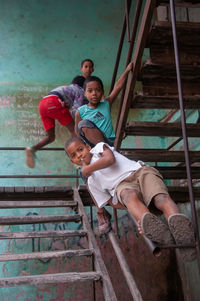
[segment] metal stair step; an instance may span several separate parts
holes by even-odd
[[[81,250],[83,249],[79,250],[72,250],[56,251],[52,251],[36,252],[28,253],[8,254],[4,254],[0,255],[0,262],[10,261],[25,260],[45,259],[56,258],[68,257],[79,256],[92,256],[94,250],[88,249]]]
[[[174,96],[151,96],[140,94],[135,94],[131,103],[131,108],[138,109],[178,109],[180,108],[179,104],[179,100],[178,97]],[[188,109],[195,109],[200,108],[200,96],[184,96],[184,107]]]
[[[38,238],[59,238],[64,237],[64,238],[68,237],[81,236],[79,237],[85,236],[87,235],[87,231],[83,230],[69,230],[51,231],[50,230],[46,231],[24,232],[0,232],[0,239],[19,239]]]
[[[182,137],[182,132],[181,123],[169,123],[149,122],[134,122],[130,121],[127,125],[124,131],[126,136],[132,135],[137,136],[159,136],[178,137]],[[198,124],[191,124],[191,123],[186,125],[187,131],[187,136],[190,137],[199,137],[200,135],[200,125]]]
[[[148,162],[185,162],[185,155],[184,151],[174,151],[162,149],[136,149],[120,148],[120,153],[132,160],[140,160]],[[190,153],[190,157],[192,158],[192,162],[200,162],[200,151],[192,151],[188,153]]]
[[[89,281],[97,281],[101,279],[101,274],[97,272],[84,272],[76,273],[78,272],[73,272],[71,273],[63,273],[47,274],[43,275],[25,276],[18,277],[2,278],[0,280],[0,287],[7,287],[23,285],[40,285],[46,284],[67,283],[71,283]]]
[[[1,216],[0,219],[0,224],[3,225],[10,225],[25,224],[44,223],[64,222],[78,222],[81,220],[81,216],[79,214],[75,214],[73,215],[47,215],[39,216],[41,215],[27,216]]]

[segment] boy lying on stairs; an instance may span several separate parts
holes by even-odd
[[[96,205],[101,208],[108,204],[117,209],[127,209],[132,216],[137,220],[140,234],[144,234],[153,241],[159,244],[195,244],[194,232],[191,221],[185,215],[180,213],[178,207],[169,195],[161,174],[154,168],[144,164],[142,161],[134,161],[130,160],[116,151],[104,142],[100,142],[93,148],[86,144],[79,138],[75,137],[68,140],[65,145],[65,150],[72,163],[82,166],[82,172],[84,176],[88,178],[87,182],[88,188]],[[183,260],[188,261],[193,261],[196,257],[196,250],[190,247],[188,248],[180,248],[179,251]],[[164,213],[167,223],[165,223],[155,215],[150,212],[154,206]]]

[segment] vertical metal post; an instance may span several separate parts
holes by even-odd
[[[181,115],[182,132],[183,136],[184,147],[185,155],[186,167],[188,183],[189,194],[191,207],[192,217],[195,233],[196,243],[197,253],[197,257],[199,270],[200,272],[200,245],[199,234],[195,204],[194,196],[193,192],[191,174],[190,166],[190,162],[188,146],[188,142],[186,130],[186,124],[184,108],[183,103],[182,86],[180,73],[180,69],[179,58],[177,41],[176,30],[176,24],[175,13],[174,0],[170,0],[171,21],[172,23],[173,40],[174,44],[175,61],[176,65],[177,81],[178,86],[179,100]]]

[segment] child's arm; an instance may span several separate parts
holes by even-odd
[[[78,123],[83,119],[81,119],[79,111],[77,110],[75,114],[75,132],[78,137],[79,137],[78,128]]]
[[[123,87],[124,84],[127,78],[128,74],[133,68],[133,64],[132,62],[128,64],[124,72],[119,79],[115,84],[113,89],[111,93],[107,98],[106,96],[106,100],[107,100],[111,103],[113,102],[115,98],[116,98]]]
[[[88,165],[84,165],[84,161],[83,164],[83,166],[81,170],[82,174],[87,177],[88,177],[95,171],[106,168],[114,164],[115,162],[115,158],[113,153],[110,149],[109,147],[104,144],[103,149],[104,147],[104,150],[101,154],[101,158],[93,163],[92,163]]]

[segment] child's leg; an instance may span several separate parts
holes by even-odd
[[[113,142],[105,136],[105,135],[94,123],[89,120],[81,120],[78,125],[78,132],[80,136],[83,140],[93,148],[96,144],[100,142],[104,142],[110,145],[111,146],[113,146]]]
[[[168,221],[169,228],[175,240],[176,244],[184,245],[185,244],[195,244],[194,230],[191,222],[188,217],[183,214],[179,213],[179,211],[178,207],[170,197],[169,195],[165,194],[159,194],[154,197],[154,202],[155,206],[163,212],[167,221]],[[193,261],[196,257],[196,252],[194,248],[180,248],[179,250],[182,260],[189,261]]]
[[[138,221],[140,221],[142,217],[145,213],[149,212],[148,208],[143,204],[139,198],[137,193],[132,189],[125,189],[121,191],[121,199],[123,203],[127,208],[127,209],[134,218]]]
[[[75,125],[73,120],[72,122],[66,125],[67,128],[72,138],[75,137],[76,137],[75,131],[74,128]]]
[[[127,208],[127,209],[133,217],[137,220],[138,224],[138,229],[140,234],[144,234],[150,239],[155,242],[163,244],[169,244],[173,243],[173,239],[169,230],[167,226],[159,219],[154,215],[150,213],[148,209],[139,198],[137,192],[131,189],[125,189],[121,191],[121,199]]]
[[[153,198],[153,202],[156,207],[161,211],[162,211],[165,216],[166,220],[168,220],[169,216],[173,214],[179,213],[179,209],[177,205],[175,203],[171,198],[169,195],[170,194],[159,193]]]

